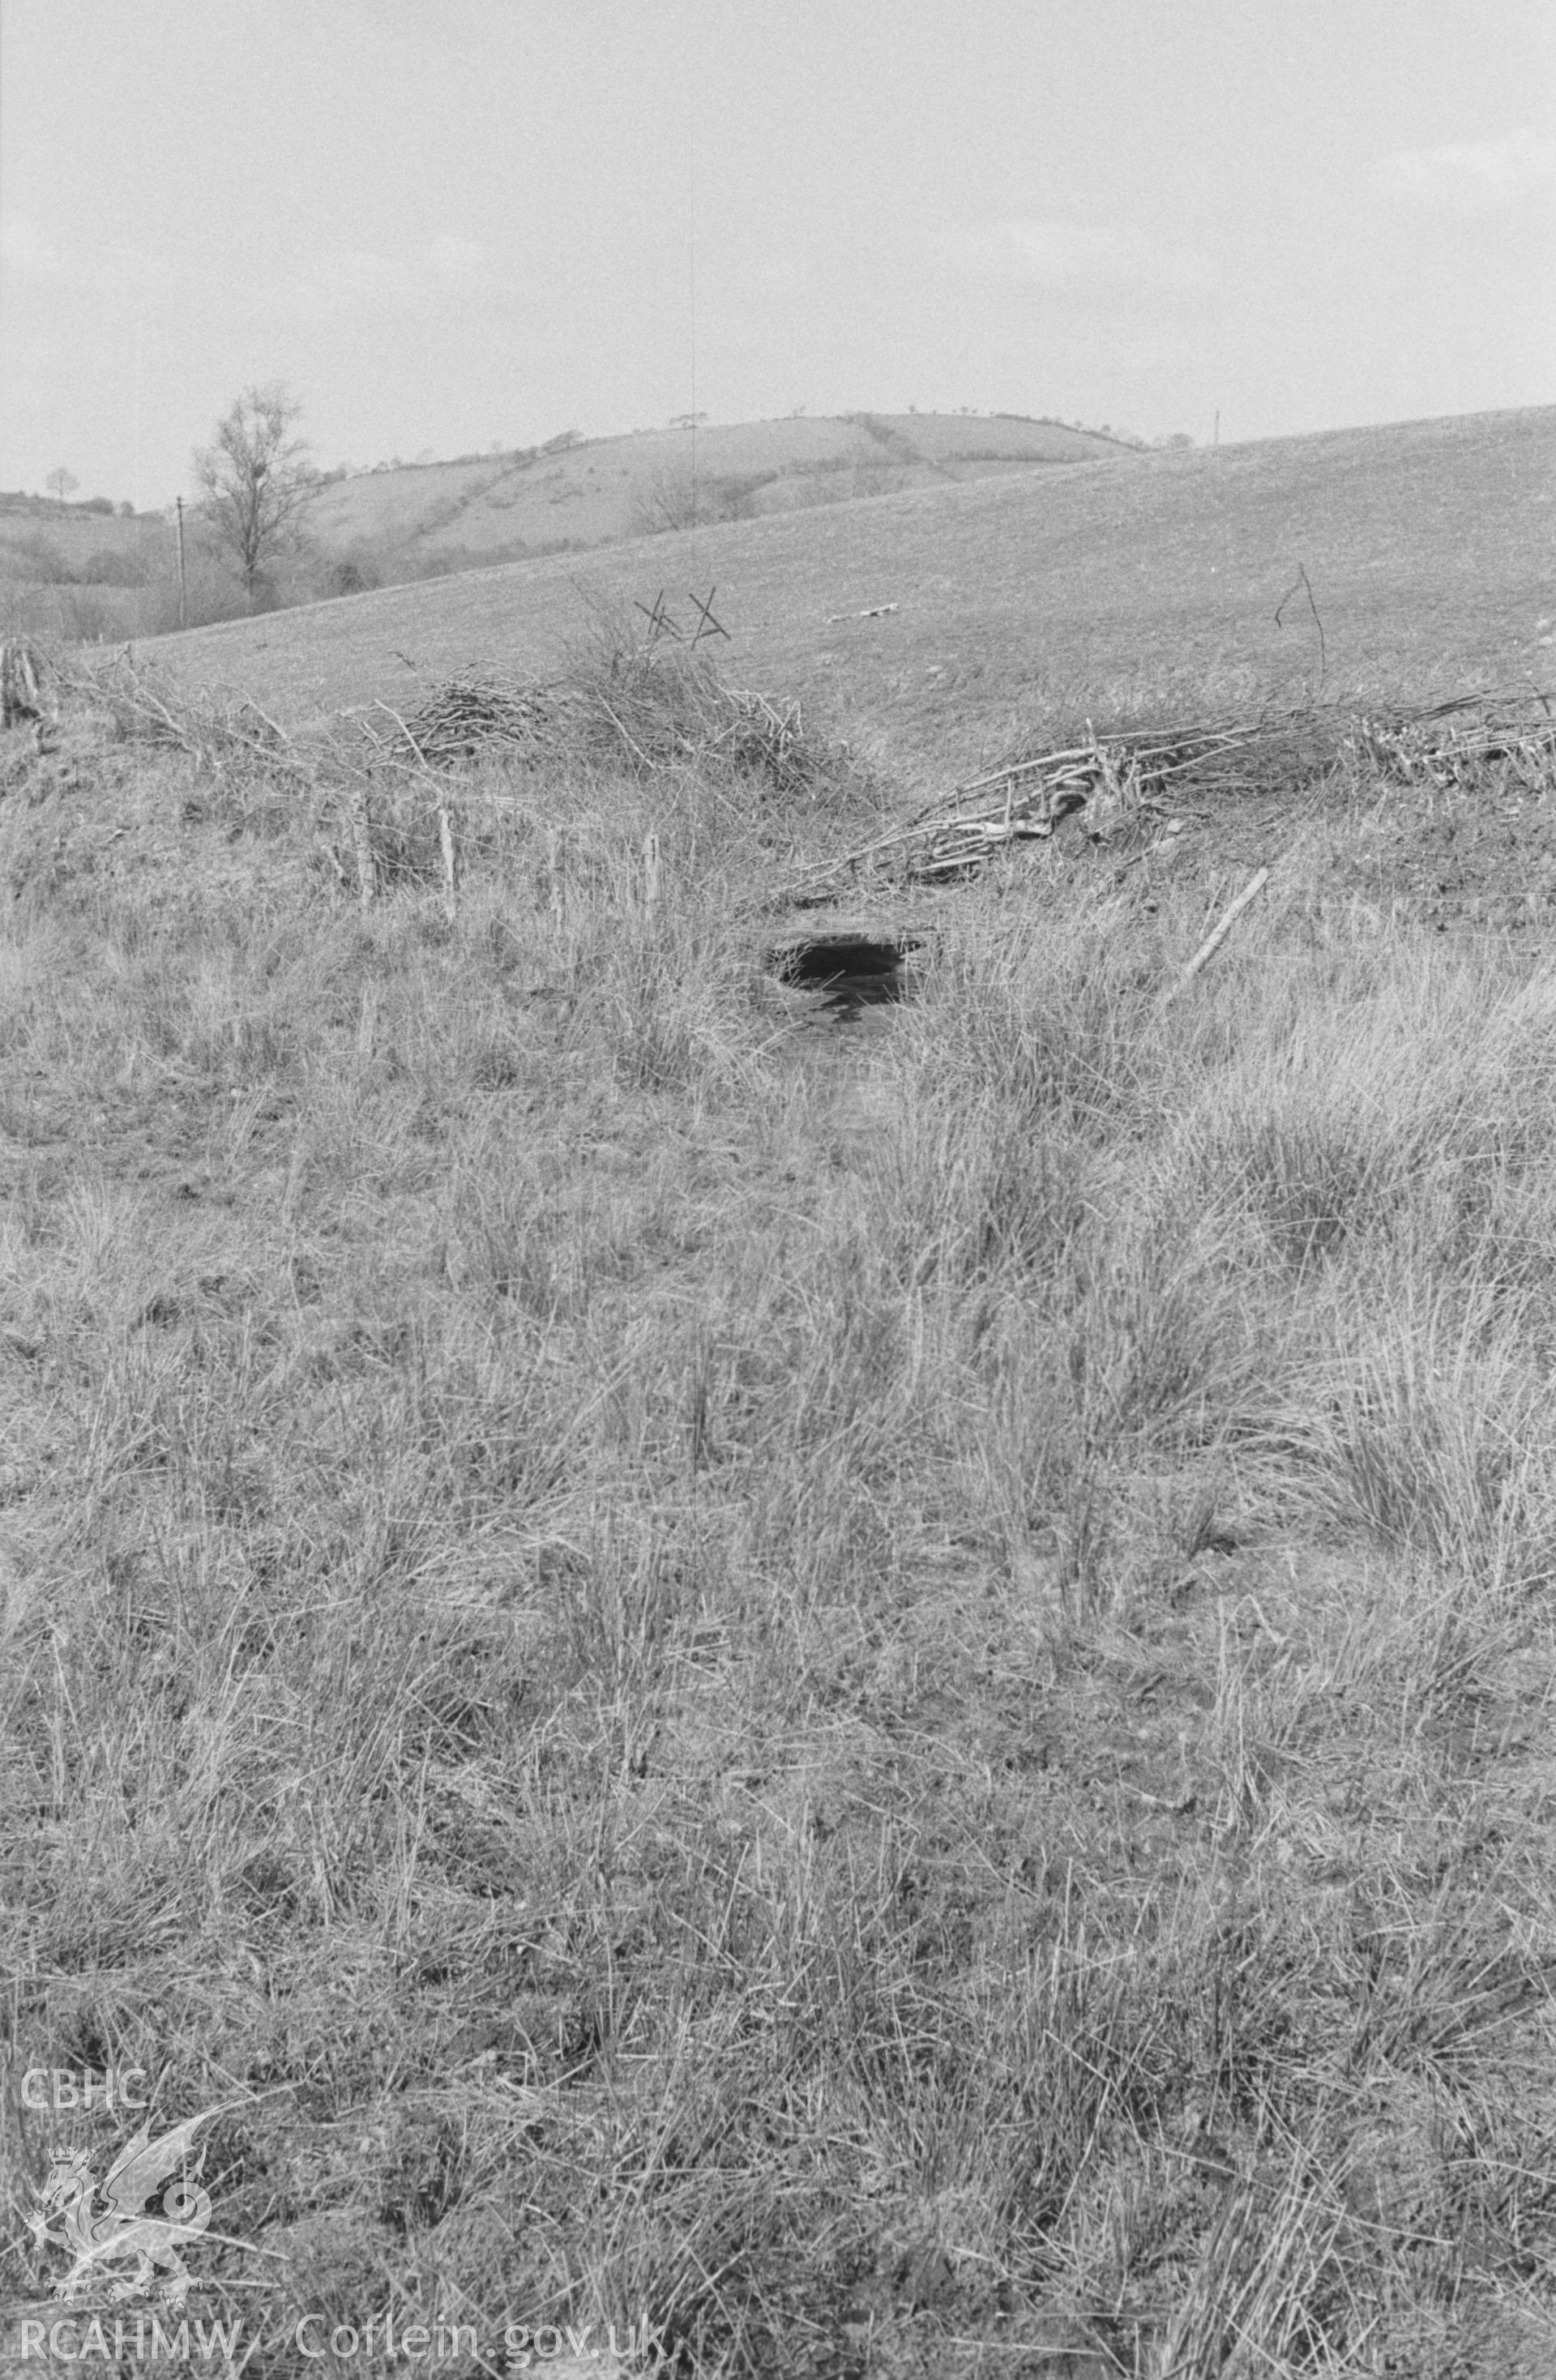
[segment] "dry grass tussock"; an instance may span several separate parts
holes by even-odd
[[[5,1130],[3,1930],[9,2068],[143,2068],[167,2121],[215,2104],[195,2298],[262,2335],[255,2373],[300,2372],[297,2316],[470,2324],[495,2369],[505,2325],[652,2323],[698,2373],[1063,2371],[1155,2375],[1547,2371],[1556,2222],[1550,1590],[1556,1580],[1556,978],[1494,948],[1424,942],[1325,898],[1323,852],[1295,855],[1189,997],[1161,1004],[1206,921],[1176,887],[1149,922],[953,899],[921,993],[860,1056],[795,1050],[795,995],[763,977],[740,919],[780,859],[831,832],[806,805],[753,807],[717,760],[644,772],[517,753],[450,784],[461,871],[451,921],[419,786],[373,817],[387,897],[359,909],[336,781],[249,725],[235,742],[72,740],[0,806]],[[119,2139],[114,2119],[32,2114],[5,2099],[4,2301],[43,2306],[51,2277],[23,2228],[52,2146]],[[849,1131],[838,1087],[868,1076],[875,1128]]]

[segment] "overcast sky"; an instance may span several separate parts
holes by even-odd
[[[656,425],[692,410],[720,421],[854,409],[1002,408],[1209,441],[1218,409],[1222,440],[1556,401],[1556,10],[1548,0],[0,0],[0,488],[38,488],[62,464],[91,492],[157,505],[189,487],[188,452],[247,382],[288,382],[322,465],[470,451]]]

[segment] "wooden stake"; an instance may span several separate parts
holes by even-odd
[[[376,892],[376,868],[371,836],[371,826],[365,789],[359,786],[354,789],[351,799],[351,818],[358,872],[359,899],[364,907],[371,906]]]
[[[1195,954],[1166,996],[1170,1000],[1185,988],[1202,969],[1223,941],[1231,927],[1240,914],[1256,897],[1269,880],[1270,872],[1266,867],[1258,871],[1245,889],[1228,907],[1211,932]]]
[[[450,820],[446,808],[440,807],[438,811],[440,840],[444,870],[445,916],[452,926],[456,915],[455,856]]]

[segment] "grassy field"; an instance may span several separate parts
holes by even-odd
[[[592,604],[667,600],[685,627],[696,625],[685,590],[718,587],[724,666],[735,679],[805,700],[908,789],[970,770],[1055,707],[1085,714],[1104,688],[1144,705],[1232,707],[1258,695],[1307,692],[1318,678],[1318,642],[1305,601],[1274,614],[1305,567],[1325,630],[1328,689],[1374,693],[1551,674],[1538,641],[1556,608],[1551,553],[1556,478],[1556,408],[1149,456],[880,497],[813,512],[640,540],[586,557],[556,556],[166,639],[157,650],[188,682],[240,686],[290,723],[326,720],[346,706],[383,699],[403,709],[426,685],[471,663],[529,678],[555,673]],[[897,609],[877,619],[836,618],[885,605]]]
[[[143,2069],[163,2126],[213,2107],[189,2313],[237,2323],[254,2379],[304,2373],[334,2325],[444,2325],[449,2371],[591,2371],[643,2320],[683,2372],[1210,2380],[1295,2373],[1531,2380],[1556,2368],[1556,1909],[1552,1898],[1556,1538],[1556,987],[1547,939],[1437,931],[1381,879],[1405,788],[1357,759],[1258,813],[1272,882],[1201,978],[1168,1001],[1253,811],[1199,825],[1203,865],[1119,869],[1070,843],[932,899],[910,1000],[841,1029],[763,966],[774,882],[879,827],[895,783],[839,761],[800,799],[704,759],[627,774],[580,754],[372,789],[379,899],[359,905],[347,786],[304,747],[268,758],[205,728],[181,755],[77,699],[53,754],[3,755],[4,1437],[0,2361],[21,2372],[21,2321],[57,2319],[62,2254],[26,2231],[53,2150],[83,2145],[101,2180],[125,2121],[29,2109],[23,2071]],[[1267,553],[1278,520],[1325,600],[1317,521],[1359,589],[1369,560],[1344,441],[1320,496],[1275,452],[1148,464],[1124,474],[936,497],[941,584],[896,617],[910,650],[971,653],[974,532],[983,525],[991,689],[893,723],[860,629],[845,653],[848,701],[905,779],[1038,715],[1055,741],[1158,695],[1199,714],[1254,673],[1214,608],[1125,611],[1129,539],[1160,516],[1186,573],[1191,474],[1208,504],[1198,554]],[[1484,662],[1515,676],[1541,599],[1533,537],[1472,527],[1477,492],[1534,481],[1550,416],[1394,433],[1385,516],[1431,621],[1378,600],[1365,666],[1428,684]],[[514,574],[286,617],[183,647],[190,672],[243,657],[267,709],[368,697],[387,623],[443,656],[542,584]],[[819,654],[808,606],[884,599],[920,498],[808,523],[780,522],[735,665]],[[1054,576],[1109,589],[1107,674],[1019,682],[1015,568],[1040,519]],[[1525,835],[1556,791],[1497,763],[1428,804],[1451,834],[1501,804]],[[1436,552],[1404,489],[1429,482]],[[444,896],[438,808],[459,864]]]

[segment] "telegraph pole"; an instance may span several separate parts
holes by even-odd
[[[184,500],[180,494],[176,500],[176,506],[180,600],[180,629],[187,628],[187,581],[184,528]]]

